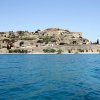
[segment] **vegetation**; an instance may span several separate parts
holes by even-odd
[[[43,43],[43,40],[38,40],[37,43]]]
[[[42,50],[46,53],[55,53],[57,51],[54,49],[44,49]]]
[[[62,42],[58,45],[65,45],[67,43],[62,43]]]
[[[57,50],[49,48],[50,49],[43,49],[44,53],[53,53],[57,52],[57,54],[61,54],[63,51],[61,49]]]
[[[19,39],[24,40],[34,40],[36,38],[30,37],[22,37]]]
[[[15,39],[11,39],[10,42],[14,43],[16,40]]]
[[[6,43],[10,42],[10,39],[3,39],[2,43],[3,41],[3,43],[6,42]]]
[[[13,31],[9,31],[9,36],[7,37],[12,38],[16,38],[16,37]]]
[[[35,31],[35,33],[39,33],[39,31],[42,31],[38,29],[39,30]]]
[[[2,48],[7,48],[7,46],[2,46]]]
[[[5,32],[0,32],[0,34],[5,34]]]
[[[96,51],[100,53],[100,50],[98,50]]]
[[[55,38],[51,36],[47,36],[43,38],[40,39],[42,39],[41,42],[44,43],[44,41],[46,45],[47,44],[50,42],[56,42],[58,40],[53,39]]]
[[[85,51],[88,52],[88,50]]]
[[[24,35],[25,31],[18,31],[16,32],[20,35]]]
[[[99,39],[97,39],[97,44],[99,44]]]
[[[25,50],[22,50],[24,49],[20,50],[22,49],[17,49],[13,50],[9,50],[9,53],[27,53],[29,51]]]
[[[82,49],[78,49],[79,52],[84,52],[84,50]]]
[[[71,50],[68,50],[68,53],[71,53]]]
[[[0,42],[1,48],[0,53],[8,51],[11,53],[27,53],[27,51],[28,49],[28,53],[33,53],[37,52],[44,53],[42,52],[49,53],[62,54],[62,52],[74,53],[89,52],[96,52],[97,54],[97,50],[99,53],[100,51],[99,39],[97,39],[91,46],[91,42],[88,40],[82,37],[81,33],[73,32],[69,32],[71,31],[61,29],[53,28],[48,28],[50,29],[42,30],[44,31],[38,30],[34,32],[22,31],[12,32],[14,31],[4,32],[0,32]],[[22,49],[26,49],[27,48],[27,50],[22,50]],[[33,50],[34,48],[34,52],[32,52]],[[7,49],[4,49],[5,48]],[[43,49],[44,48],[46,49]]]
[[[9,42],[7,45],[7,50],[9,50],[13,47],[14,47],[13,43]]]
[[[60,54],[63,52],[60,48],[58,51],[57,49],[57,53]]]

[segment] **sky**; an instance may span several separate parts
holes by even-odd
[[[67,29],[74,32],[81,32],[83,33],[83,37],[87,38],[92,41],[97,41],[95,40],[100,39],[100,30],[99,32],[100,26],[100,0],[0,0],[0,31],[14,31],[23,30],[34,31],[38,29],[42,29],[41,30],[48,28],[58,28]]]

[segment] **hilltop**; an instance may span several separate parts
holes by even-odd
[[[92,44],[89,40],[82,37],[82,33],[80,32],[70,32],[72,31],[56,28],[47,28],[49,29],[42,30],[38,30],[34,32],[22,31],[12,32],[14,31],[4,32],[0,32],[0,53],[6,54],[7,53],[38,53],[72,53],[93,52],[98,52],[100,51],[99,47],[100,46],[96,44]]]

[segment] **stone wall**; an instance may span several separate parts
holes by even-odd
[[[68,53],[70,51],[72,53],[100,53],[100,45],[72,45],[68,46],[64,46],[56,47],[62,50],[66,53]]]

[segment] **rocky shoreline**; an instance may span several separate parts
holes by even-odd
[[[38,30],[34,32],[22,31],[12,32],[14,31],[4,32],[0,32],[0,54],[98,54],[100,53],[100,49],[99,40],[96,41],[98,42],[93,43],[87,39],[82,37],[82,33],[80,32],[70,32],[72,31],[56,28],[48,28],[50,29],[42,30]]]

